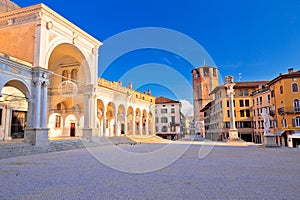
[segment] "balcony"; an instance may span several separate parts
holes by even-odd
[[[300,107],[280,107],[282,108],[278,108],[278,112],[280,115],[287,114],[293,114],[300,113]]]

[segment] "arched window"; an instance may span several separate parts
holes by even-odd
[[[296,83],[292,83],[292,92],[298,92],[299,91],[298,88],[298,84]]]
[[[296,127],[300,127],[300,117],[298,116],[294,118],[293,121],[293,125]]]
[[[72,69],[71,74],[71,79],[72,81],[76,81],[77,80],[77,76],[78,70],[76,69]]]
[[[68,71],[66,70],[65,69],[62,73],[62,82],[68,80]]]
[[[294,102],[294,112],[300,112],[300,103],[299,99],[295,99]]]
[[[283,87],[284,86],[280,85],[280,94],[283,94]]]

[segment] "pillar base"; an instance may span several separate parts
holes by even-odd
[[[263,145],[261,146],[266,147],[279,147],[281,146],[277,144],[276,141],[276,136],[272,134],[269,133],[269,134],[264,135]]]
[[[94,128],[83,128],[82,131],[82,138],[83,138],[87,139],[91,141],[93,136],[97,136],[98,134],[98,129]]]
[[[24,141],[26,143],[37,146],[49,146],[50,144],[49,138],[48,137],[48,133],[49,129],[47,128],[25,128]]]
[[[243,142],[243,140],[241,140],[238,136],[238,130],[236,129],[229,129],[229,137],[227,142]]]

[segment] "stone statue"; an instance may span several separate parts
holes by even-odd
[[[269,115],[267,113],[266,108],[263,108],[262,111],[261,116],[263,117],[264,121],[264,135],[268,135],[269,133],[270,126],[270,122]]]

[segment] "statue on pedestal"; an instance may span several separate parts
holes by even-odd
[[[269,116],[266,110],[266,108],[263,108],[262,111],[261,116],[263,117],[264,121],[264,135],[268,135],[271,133],[269,132],[270,126],[270,121]]]

